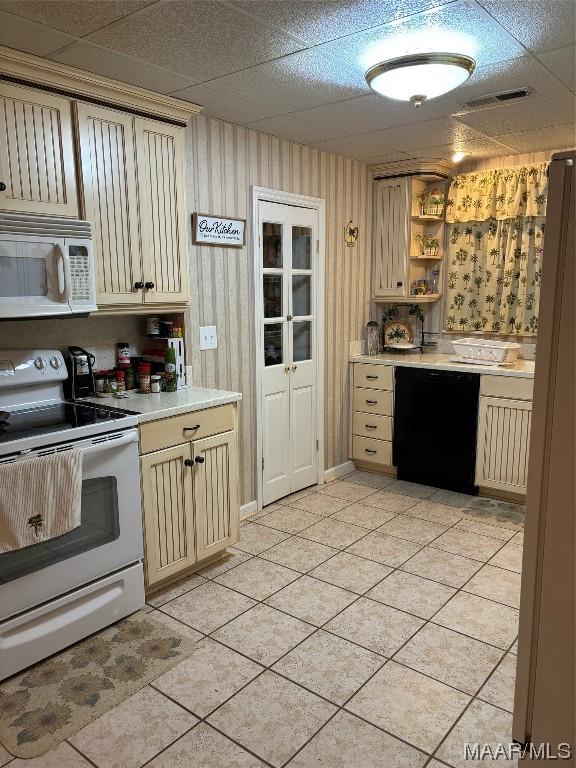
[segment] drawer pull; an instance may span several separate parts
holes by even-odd
[[[372,425],[366,424],[365,427],[366,429],[373,430],[377,429],[377,425]]]
[[[366,378],[366,379],[371,380],[377,380],[379,377],[375,375],[368,375],[367,373]]]
[[[376,454],[377,452],[376,450],[365,448],[365,453],[370,454]]]
[[[185,427],[183,428],[183,432],[193,431],[197,431],[200,427],[200,425],[199,424],[191,427]]]
[[[377,405],[378,403],[378,401],[374,400],[365,400],[366,404],[371,405]]]

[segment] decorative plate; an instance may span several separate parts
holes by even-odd
[[[384,325],[384,342],[386,346],[395,346],[399,344],[410,344],[413,340],[413,335],[411,326],[408,323],[397,320],[389,320]]]

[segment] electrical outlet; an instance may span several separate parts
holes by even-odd
[[[200,328],[200,350],[206,350],[213,349],[217,348],[217,331],[216,326],[205,326]]]

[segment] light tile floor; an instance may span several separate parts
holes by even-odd
[[[157,619],[198,640],[197,652],[43,757],[31,761],[13,760],[0,748],[0,766],[43,768],[246,768],[314,768],[420,768],[465,767],[463,742],[509,742],[511,734],[522,543],[522,509],[362,472],[356,472],[323,488],[309,488],[270,506],[241,527],[241,538],[229,557],[155,596],[147,607]]]

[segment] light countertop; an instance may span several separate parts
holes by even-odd
[[[432,368],[442,370],[530,378],[534,378],[534,368],[535,364],[533,361],[519,360],[513,365],[507,366],[494,366],[459,362],[451,359],[455,356],[448,354],[428,353],[422,354],[411,352],[403,354],[387,353],[375,356],[357,355],[350,357],[350,362],[360,362],[378,364],[383,364],[406,367]]]
[[[138,422],[142,423],[225,404],[239,401],[243,398],[241,393],[198,387],[191,387],[172,393],[134,394],[126,398],[98,398],[86,398],[91,402],[107,405],[139,413]]]

